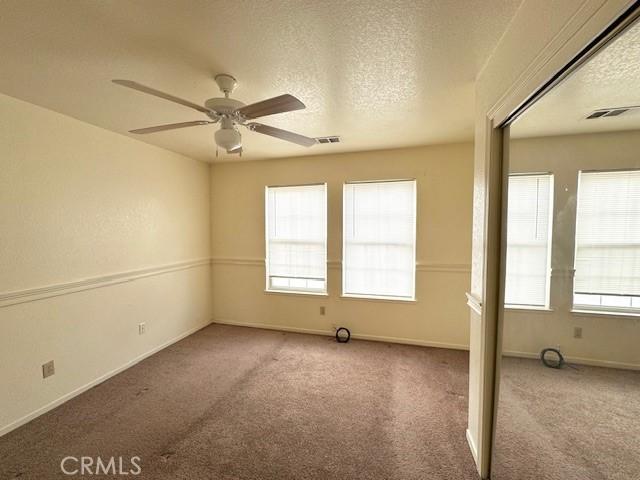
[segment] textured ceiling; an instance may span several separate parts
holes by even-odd
[[[593,111],[607,108],[631,106],[640,106],[640,22],[637,22],[606,46],[578,70],[538,101],[519,119],[512,125],[511,134],[515,138],[630,130],[640,130],[640,109],[633,110],[616,117],[592,119],[585,119]]]
[[[234,75],[240,84],[232,96],[248,104],[284,93],[292,93],[304,102],[308,109],[261,119],[264,123],[310,136],[341,135],[344,143],[305,148],[243,130],[244,159],[276,157],[409,146],[471,139],[473,134],[474,100],[474,77],[487,59],[521,0],[362,0],[339,1],[267,0],[244,1],[88,0],[1,0],[0,5],[0,92],[120,133],[136,128],[205,118],[200,113],[110,83],[111,78],[130,79],[198,103],[221,94],[211,77],[222,72]],[[214,126],[201,126],[143,136],[135,138],[199,159],[215,161]]]

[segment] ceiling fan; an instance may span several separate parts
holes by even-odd
[[[216,145],[226,150],[228,154],[242,153],[242,138],[236,126],[243,126],[252,131],[288,141],[302,146],[309,147],[317,143],[316,139],[308,137],[285,130],[251,121],[257,118],[274,114],[304,109],[305,105],[293,95],[286,94],[248,105],[229,97],[237,85],[237,80],[229,74],[220,74],[214,77],[219,89],[224,93],[224,97],[210,98],[202,106],[146,86],[133,81],[116,79],[113,83],[145,93],[191,108],[205,114],[210,119],[162,125],[132,130],[129,132],[136,134],[145,134],[194,126],[220,123],[220,128],[215,134]]]

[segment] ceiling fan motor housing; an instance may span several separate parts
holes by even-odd
[[[218,97],[216,98],[211,98],[205,101],[205,107],[210,110],[214,112],[220,116],[231,115],[237,110],[245,105],[244,103],[237,100],[230,98]]]

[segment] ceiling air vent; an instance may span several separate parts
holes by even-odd
[[[316,141],[321,144],[338,143],[340,143],[340,137],[338,136],[329,136],[325,137],[316,137]]]
[[[621,107],[605,109],[602,109],[594,111],[585,118],[592,119],[606,117],[613,117],[618,116],[628,111],[633,110],[640,108],[640,106],[632,106],[628,107]]]

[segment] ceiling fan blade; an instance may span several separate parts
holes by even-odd
[[[283,95],[245,106],[237,110],[237,112],[247,119],[253,119],[264,116],[298,110],[306,108],[304,104],[294,96],[287,94]]]
[[[203,113],[209,113],[210,111],[206,108],[189,101],[174,96],[146,86],[133,81],[127,80],[116,79],[111,82],[126,87],[161,98],[199,111]]]
[[[253,122],[246,125],[250,130],[284,140],[303,146],[309,147],[317,143],[315,139],[298,134],[285,130],[262,124]]]
[[[145,134],[158,132],[163,131],[183,128],[201,125],[205,125],[214,123],[216,122],[210,121],[195,121],[176,123],[144,128],[132,130],[130,130],[130,133],[139,134]]]

